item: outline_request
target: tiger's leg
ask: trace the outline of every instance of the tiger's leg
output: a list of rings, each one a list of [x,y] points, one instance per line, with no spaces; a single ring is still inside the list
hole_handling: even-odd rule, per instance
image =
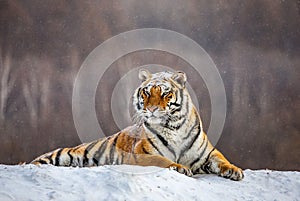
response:
[[[242,169],[237,167],[229,162],[223,155],[222,153],[217,150],[214,147],[207,157],[205,162],[201,167],[202,170],[208,173],[214,173],[219,175],[220,176],[234,180],[240,180],[244,177]]]
[[[45,164],[49,164],[57,166],[77,166],[81,167],[86,166],[112,165],[113,164],[117,165],[124,164],[136,165],[145,166],[156,166],[164,168],[169,168],[177,171],[188,176],[192,176],[191,170],[187,167],[176,163],[162,156],[158,155],[145,154],[145,153],[140,154],[136,154],[125,151],[116,147],[113,143],[108,143],[116,140],[117,135],[109,139],[100,140],[92,142],[87,144],[83,144],[73,148],[60,148],[53,151],[40,156],[31,162],[31,164],[40,165]]]
[[[176,171],[182,174],[184,174],[188,176],[192,176],[193,175],[191,169],[185,166],[174,162],[164,157],[159,155],[143,154],[132,154],[132,155],[129,159],[129,161],[124,161],[124,162],[132,165],[149,166],[155,166],[164,168],[168,168]]]
[[[93,166],[114,164],[116,165],[125,164],[145,166],[155,166],[165,168],[169,168],[178,172],[184,174],[188,176],[193,176],[192,171],[187,167],[176,163],[166,158],[159,155],[142,154],[138,154],[128,153],[121,150],[116,149],[113,155],[113,158],[117,159],[117,162],[107,161],[107,163],[102,164],[98,163],[103,159],[108,157],[108,154],[101,155],[103,156],[95,158],[95,154],[90,157],[86,156],[90,155],[87,151],[87,145],[79,145],[78,147],[72,148],[61,148],[57,149],[52,152],[47,153],[37,158],[31,162],[31,164],[40,165],[44,164],[48,164],[58,166],[77,166],[81,167],[86,166]],[[103,143],[99,142],[94,145],[101,144]],[[118,157],[123,158],[119,160]],[[119,163],[118,161],[123,161]]]

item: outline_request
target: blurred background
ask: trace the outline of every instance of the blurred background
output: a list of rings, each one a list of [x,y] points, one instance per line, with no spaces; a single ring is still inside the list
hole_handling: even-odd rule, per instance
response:
[[[0,0],[0,164],[15,164],[21,161],[29,162],[35,157],[47,151],[60,147],[70,147],[81,143],[75,128],[72,115],[72,92],[75,79],[81,65],[90,52],[106,40],[117,34],[134,29],[143,28],[160,28],[172,30],[190,37],[206,50],[216,65],[224,82],[227,99],[227,116],[223,132],[217,146],[230,161],[244,168],[258,169],[263,168],[282,170],[300,170],[300,5],[300,1],[296,0],[285,1],[261,0],[244,1],[232,0],[200,1],[196,0],[178,1],[154,0],[150,1],[144,0],[95,1],[91,0],[80,1],[58,0],[50,1]],[[121,77],[129,70],[139,66],[158,62],[162,65],[184,70],[187,74],[189,82],[197,96],[205,130],[209,127],[211,107],[208,91],[204,83],[189,64],[177,56],[165,52],[150,50],[144,50],[125,55],[111,65],[99,82],[96,97],[96,108],[99,124],[107,136],[120,130],[113,121],[110,105],[113,88]]]

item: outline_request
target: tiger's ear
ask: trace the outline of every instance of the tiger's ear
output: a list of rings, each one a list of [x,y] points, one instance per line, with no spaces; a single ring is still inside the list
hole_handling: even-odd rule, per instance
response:
[[[173,80],[180,85],[180,86],[185,87],[185,84],[187,80],[186,74],[185,73],[181,71],[177,71],[177,73],[176,71],[172,77]]]
[[[138,76],[140,80],[144,81],[151,78],[152,76],[152,75],[148,70],[144,69],[140,69],[139,71],[139,75]]]

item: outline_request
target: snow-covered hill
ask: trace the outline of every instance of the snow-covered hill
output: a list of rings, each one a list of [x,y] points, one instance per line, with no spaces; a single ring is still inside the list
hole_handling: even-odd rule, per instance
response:
[[[43,166],[39,167],[31,165],[15,166],[0,165],[0,201],[13,200],[85,200],[151,200],[155,201],[160,200],[241,200],[300,200],[300,172],[285,172],[265,170],[254,171],[250,170],[246,170],[244,180],[237,182],[229,180],[213,175],[198,175],[193,178],[188,177],[171,170],[154,167],[143,167],[123,165],[121,166],[110,166],[87,168],[55,167],[51,166]]]

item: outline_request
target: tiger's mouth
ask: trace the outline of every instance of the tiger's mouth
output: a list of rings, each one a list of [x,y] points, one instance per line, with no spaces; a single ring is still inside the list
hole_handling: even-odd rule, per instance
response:
[[[149,108],[143,109],[137,112],[134,119],[135,123],[139,124],[145,122],[146,122],[149,124],[164,124],[167,120],[169,116],[167,110],[166,110],[159,108],[151,107]]]
[[[150,116],[145,116],[145,122],[149,123],[147,124],[153,124],[151,125],[156,124],[164,124],[166,122],[166,118],[163,116],[159,116],[161,117],[156,116],[153,114]]]
[[[166,114],[164,111],[158,111],[152,112],[146,111],[144,114],[145,118],[150,119],[161,119],[165,118]]]

